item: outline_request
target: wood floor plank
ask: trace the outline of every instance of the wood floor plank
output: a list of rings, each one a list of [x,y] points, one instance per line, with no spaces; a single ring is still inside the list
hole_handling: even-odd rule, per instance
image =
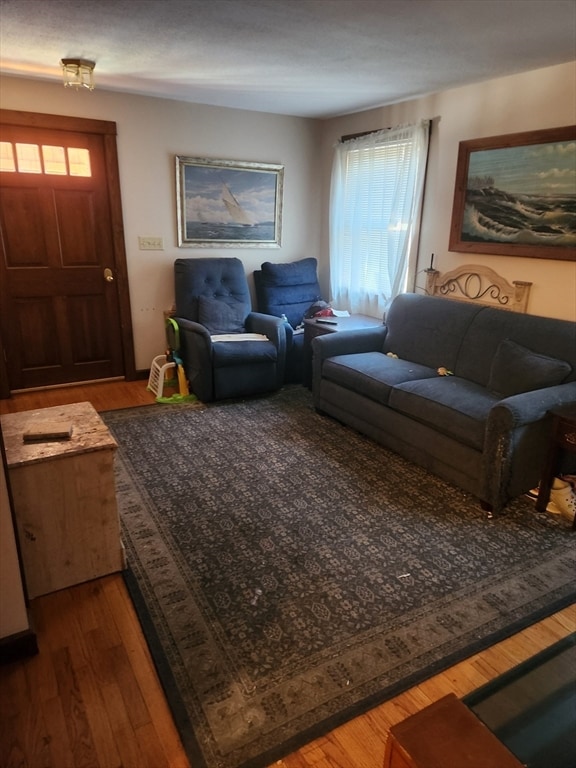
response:
[[[338,746],[338,758],[345,767],[350,763],[351,768],[372,768],[376,757],[383,766],[384,750],[384,745],[372,728],[369,720],[365,718],[359,718],[354,722],[349,722],[338,728],[332,733],[328,743],[333,747]]]
[[[132,726],[120,688],[117,683],[102,686],[101,692],[104,703],[113,732],[116,745],[122,761],[122,768],[141,768],[147,764],[147,757],[141,750],[137,735]],[[163,763],[157,768],[164,768]]]
[[[9,716],[0,717],[0,765],[4,768],[33,768],[28,761],[28,752],[25,742],[19,738],[20,727],[22,723],[22,719],[20,715]]]
[[[25,673],[29,690],[35,692],[32,694],[42,702],[53,700],[58,696],[58,684],[51,658],[50,653],[39,653],[35,656],[30,658],[22,668]]]
[[[122,762],[106,706],[101,693],[101,685],[97,679],[92,668],[87,666],[76,671],[79,686],[95,748],[99,768],[122,768]]]
[[[74,668],[79,668],[89,663],[87,650],[83,634],[80,627],[78,617],[78,611],[80,600],[80,594],[77,588],[74,593],[69,590],[62,590],[37,598],[31,602],[31,610],[39,640],[40,651],[47,648],[52,652],[57,652],[65,648],[70,656],[70,662]]]
[[[158,678],[133,605],[129,597],[123,579],[113,576],[102,580],[104,593],[114,617],[115,622],[123,639],[123,643],[131,663],[142,694],[149,711],[168,763],[173,768],[187,768],[188,762],[168,707],[162,687]]]
[[[15,716],[26,707],[29,696],[29,688],[24,664],[10,664],[3,668],[0,667],[0,679],[2,684],[0,688],[1,693],[0,698],[0,721]]]
[[[72,657],[67,647],[52,652],[56,675],[58,680],[59,694],[74,762],[74,768],[93,768],[97,763],[95,759],[96,750],[86,709],[86,705],[82,697],[78,681],[77,673],[72,664]]]
[[[87,633],[94,629],[106,630],[110,636],[110,646],[118,645],[121,641],[115,624],[112,620],[106,601],[102,599],[102,586],[100,578],[79,585],[75,593],[79,601],[77,616],[80,629],[83,633]]]
[[[28,700],[27,705],[20,713],[17,725],[17,731],[19,735],[19,741],[23,744],[29,765],[40,768],[51,768],[50,737],[44,718],[41,703],[36,697],[32,696]]]
[[[136,735],[141,751],[146,762],[141,768],[168,768],[169,763],[160,743],[158,737],[156,730],[152,722],[148,723],[136,729]]]
[[[42,710],[49,740],[49,746],[51,759],[50,768],[55,768],[58,766],[69,766],[74,765],[74,757],[68,733],[68,730],[60,698],[57,696],[52,699],[42,701]],[[100,768],[95,765],[94,768]]]
[[[107,652],[108,661],[114,678],[118,684],[131,725],[135,730],[151,722],[150,716],[132,667],[124,646],[116,646]]]

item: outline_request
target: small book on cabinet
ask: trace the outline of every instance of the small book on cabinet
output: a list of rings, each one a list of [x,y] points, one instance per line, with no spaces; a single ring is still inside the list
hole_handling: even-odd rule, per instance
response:
[[[39,421],[36,425],[30,426],[23,432],[23,441],[27,443],[30,442],[39,442],[59,440],[68,440],[72,437],[73,425],[69,421],[63,420],[55,421]]]

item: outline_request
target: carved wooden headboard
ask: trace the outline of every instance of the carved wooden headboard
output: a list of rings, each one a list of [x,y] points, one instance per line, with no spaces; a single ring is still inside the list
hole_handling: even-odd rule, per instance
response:
[[[435,269],[426,269],[426,291],[427,295],[442,296],[463,301],[470,301],[488,306],[526,313],[532,282],[514,281],[510,283],[489,267],[472,265],[464,265],[442,275]]]

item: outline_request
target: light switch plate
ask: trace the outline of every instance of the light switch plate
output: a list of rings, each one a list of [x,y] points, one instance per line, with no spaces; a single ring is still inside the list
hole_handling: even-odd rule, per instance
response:
[[[142,250],[164,250],[163,241],[162,237],[140,236],[138,237],[139,249]]]

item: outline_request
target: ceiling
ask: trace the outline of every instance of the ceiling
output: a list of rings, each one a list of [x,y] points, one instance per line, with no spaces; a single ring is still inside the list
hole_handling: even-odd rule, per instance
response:
[[[59,60],[65,56],[94,59],[97,88],[221,106],[297,116],[324,118],[376,107],[475,82],[576,60],[576,0],[0,0],[0,71],[5,74],[51,80],[60,80]]]

